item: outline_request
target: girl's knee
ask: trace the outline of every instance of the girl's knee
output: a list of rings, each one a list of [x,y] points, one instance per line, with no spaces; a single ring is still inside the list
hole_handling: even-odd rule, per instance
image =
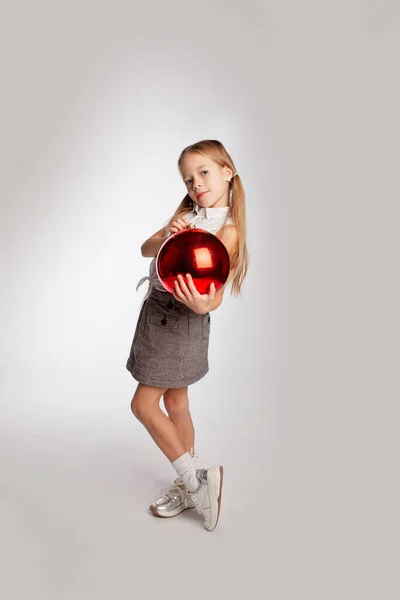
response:
[[[142,407],[140,401],[134,396],[131,402],[131,410],[133,414],[136,418],[138,418],[142,411]]]
[[[164,405],[167,412],[171,413],[181,412],[189,409],[187,388],[178,389],[180,388],[173,389],[171,387],[164,395]]]
[[[139,397],[134,397],[131,402],[131,409],[134,416],[140,421],[146,421],[146,416],[154,405],[154,403],[150,403],[147,398]]]
[[[153,388],[149,386],[145,386],[140,383],[131,402],[131,409],[134,416],[139,420],[144,420],[147,414],[156,406],[158,406],[162,395],[165,390],[158,388]]]

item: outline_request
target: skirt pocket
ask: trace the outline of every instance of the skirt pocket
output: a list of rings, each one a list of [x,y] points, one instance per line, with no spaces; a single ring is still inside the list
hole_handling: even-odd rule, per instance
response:
[[[165,314],[158,312],[153,312],[150,316],[150,323],[159,327],[167,329],[177,329],[178,327],[179,318],[169,314]]]

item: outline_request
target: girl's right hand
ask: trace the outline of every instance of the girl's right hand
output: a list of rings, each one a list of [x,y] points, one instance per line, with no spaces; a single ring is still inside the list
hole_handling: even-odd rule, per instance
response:
[[[187,228],[189,224],[189,222],[184,216],[183,218],[179,218],[171,224],[170,230],[171,234],[173,234],[179,231],[183,230]]]

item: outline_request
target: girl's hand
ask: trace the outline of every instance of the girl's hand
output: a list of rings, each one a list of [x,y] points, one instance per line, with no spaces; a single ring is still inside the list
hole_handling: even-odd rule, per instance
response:
[[[204,314],[208,313],[211,307],[212,300],[215,298],[216,290],[214,283],[211,283],[209,293],[207,294],[200,294],[194,285],[193,280],[190,274],[186,274],[188,283],[187,286],[181,274],[177,276],[179,283],[175,280],[175,289],[172,293],[174,298],[178,301],[182,302],[192,310],[198,314]]]
[[[171,234],[173,234],[177,232],[187,228],[189,224],[189,222],[184,216],[183,218],[179,218],[175,221],[172,224],[170,228]]]

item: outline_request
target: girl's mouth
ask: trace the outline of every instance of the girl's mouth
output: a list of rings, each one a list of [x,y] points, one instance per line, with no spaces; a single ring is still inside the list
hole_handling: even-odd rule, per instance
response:
[[[208,192],[206,191],[204,192],[203,192],[197,196],[197,199],[201,198],[203,196]]]

